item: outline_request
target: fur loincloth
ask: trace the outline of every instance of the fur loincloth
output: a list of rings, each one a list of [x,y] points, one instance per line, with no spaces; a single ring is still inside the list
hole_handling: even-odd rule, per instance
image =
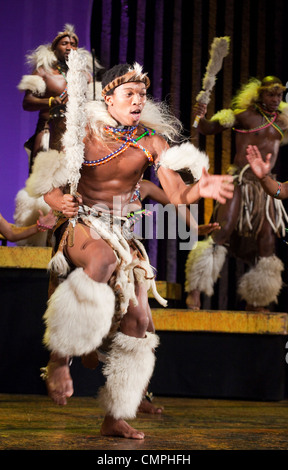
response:
[[[102,212],[84,205],[79,208],[77,223],[82,223],[91,229],[90,233],[92,238],[96,238],[100,237],[107,242],[114,252],[118,262],[118,266],[109,283],[115,293],[117,301],[117,305],[116,309],[118,318],[120,318],[126,313],[130,300],[137,306],[137,301],[135,293],[135,281],[139,283],[145,283],[147,290],[151,289],[156,300],[163,306],[167,306],[167,301],[160,296],[156,288],[154,271],[150,264],[145,248],[141,242],[135,237],[131,228],[133,225],[133,220],[126,217],[117,217],[108,212]],[[49,263],[48,268],[59,276],[66,276],[73,267],[63,251],[68,240],[71,227],[65,219],[60,219],[59,223],[56,227],[56,233],[59,225],[64,220],[65,224],[62,228],[62,237],[58,241],[55,254]]]
[[[256,240],[265,220],[267,220],[272,228],[275,234],[280,237],[285,235],[285,224],[288,220],[288,216],[281,200],[273,198],[265,193],[259,181],[250,168],[249,163],[242,169],[232,165],[226,172],[233,175],[235,180],[241,189],[241,203],[236,230],[238,235],[244,237],[251,237]],[[217,212],[218,203],[215,208]]]

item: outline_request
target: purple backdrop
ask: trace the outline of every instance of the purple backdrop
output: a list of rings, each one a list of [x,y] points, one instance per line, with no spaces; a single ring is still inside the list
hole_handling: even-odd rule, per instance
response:
[[[16,88],[22,76],[28,72],[25,63],[25,53],[41,44],[51,41],[67,21],[73,24],[80,39],[80,45],[90,49],[90,27],[92,23],[91,37],[96,56],[105,67],[126,61],[131,63],[136,60],[143,64],[151,79],[151,93],[155,99],[165,99],[183,123],[187,136],[191,134],[192,142],[200,147],[210,155],[211,170],[221,174],[233,158],[233,149],[230,132],[211,138],[201,138],[191,126],[191,110],[201,86],[202,77],[207,63],[209,46],[213,37],[227,34],[231,39],[231,51],[225,61],[209,106],[209,117],[217,110],[227,106],[235,90],[251,76],[277,75],[286,83],[288,75],[288,62],[284,60],[286,52],[284,39],[287,27],[288,0],[275,0],[273,12],[269,2],[247,0],[240,2],[236,0],[224,2],[226,7],[223,12],[223,0],[168,0],[51,0],[47,2],[36,0],[2,0],[0,4],[1,72],[1,115],[0,194],[1,198],[0,211],[8,221],[13,221],[14,200],[18,190],[22,188],[28,175],[28,159],[22,144],[34,133],[37,114],[22,111],[22,95]],[[157,269],[158,279],[177,280],[184,286],[184,269],[187,253],[178,250],[175,241],[159,241],[155,239],[146,244],[152,265]],[[235,309],[235,288],[233,282],[242,271],[242,264],[236,270],[233,261],[222,273],[217,292],[205,307],[215,309]],[[287,180],[287,145],[280,152],[285,157],[278,160],[276,173],[280,175],[282,180]],[[199,203],[200,223],[205,212],[204,200]],[[287,260],[287,246],[280,242],[280,250]],[[264,37],[275,39],[263,41]],[[288,302],[284,298],[285,310]],[[150,177],[155,178],[152,170]],[[277,307],[281,310],[281,301]]]
[[[14,201],[18,190],[22,188],[28,175],[28,158],[23,146],[24,142],[34,133],[38,113],[22,111],[22,93],[18,91],[17,86],[21,79],[22,75],[30,73],[25,64],[25,56],[29,50],[35,49],[38,45],[51,42],[58,32],[63,30],[64,23],[73,24],[80,41],[80,46],[90,50],[90,23],[93,0],[51,0],[47,2],[36,0],[10,0],[1,2],[0,11],[0,33],[1,49],[0,53],[1,67],[1,78],[0,97],[2,116],[1,123],[0,190],[1,201],[0,212],[9,222],[13,222],[13,215],[15,206]]]

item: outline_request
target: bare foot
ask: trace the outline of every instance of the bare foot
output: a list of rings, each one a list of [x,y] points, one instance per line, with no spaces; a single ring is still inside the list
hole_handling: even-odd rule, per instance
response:
[[[133,428],[125,421],[121,419],[116,419],[110,416],[106,415],[102,424],[100,432],[102,436],[115,436],[132,439],[144,439],[145,436],[144,433],[138,431]]]
[[[69,368],[69,358],[58,358],[51,355],[50,359],[46,368],[42,369],[43,373],[42,376],[46,383],[48,395],[56,404],[61,405],[67,405],[67,398],[72,396],[74,391],[73,388],[73,384],[70,373]]]
[[[271,313],[269,309],[270,308],[265,307],[257,306],[256,307],[250,304],[247,304],[245,309],[246,311],[257,312],[267,313]]]
[[[200,298],[200,291],[196,289],[189,292],[186,299],[186,304],[188,309],[196,310],[200,310],[201,305]]]
[[[162,407],[156,407],[151,403],[153,402],[149,401],[146,397],[144,397],[138,408],[138,412],[142,413],[155,414],[160,414],[163,412],[164,408]]]

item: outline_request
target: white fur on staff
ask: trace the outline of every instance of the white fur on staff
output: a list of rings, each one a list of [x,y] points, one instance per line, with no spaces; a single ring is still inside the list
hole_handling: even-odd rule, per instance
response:
[[[86,95],[88,87],[86,69],[86,57],[78,51],[71,50],[69,54],[68,61],[67,83],[68,99],[66,106],[66,131],[62,140],[64,146],[66,163],[69,173],[70,193],[74,195],[76,192],[80,175],[80,169],[82,165],[84,157],[84,145],[83,140],[85,136],[86,118],[85,108],[86,100]]]
[[[210,53],[210,59],[207,65],[205,74],[202,83],[202,89],[195,99],[198,103],[209,104],[211,92],[215,84],[216,80],[216,76],[220,69],[221,69],[224,57],[228,54],[229,50],[229,46],[230,38],[227,36],[223,37],[215,38],[214,39],[211,46]],[[197,115],[194,121],[193,127],[197,128],[200,119]]]

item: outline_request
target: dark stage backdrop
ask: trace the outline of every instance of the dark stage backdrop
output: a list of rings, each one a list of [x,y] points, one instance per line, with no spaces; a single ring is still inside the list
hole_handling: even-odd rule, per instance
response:
[[[224,60],[223,69],[219,74],[208,110],[208,116],[228,105],[232,96],[242,83],[252,76],[262,77],[269,74],[277,75],[285,84],[288,79],[288,65],[286,57],[286,25],[288,14],[288,2],[284,0],[241,0],[81,0],[51,0],[47,2],[40,0],[12,0],[1,3],[0,12],[1,63],[2,67],[0,92],[2,108],[1,132],[0,177],[1,212],[8,220],[13,221],[14,199],[17,191],[24,186],[28,171],[28,160],[23,148],[23,142],[33,134],[37,115],[22,111],[22,97],[16,88],[23,74],[27,73],[25,62],[25,54],[40,44],[50,42],[67,21],[74,24],[82,46],[95,50],[98,59],[106,68],[120,62],[140,62],[151,78],[150,94],[157,100],[166,100],[183,123],[186,136],[191,136],[191,141],[209,153],[211,172],[221,173],[233,159],[234,148],[233,137],[228,130],[222,135],[207,137],[200,136],[192,129],[191,110],[201,86],[201,82],[209,56],[209,49],[214,36],[231,36],[230,54]],[[184,269],[187,252],[179,251],[178,242],[157,240],[146,243],[152,263],[157,269],[158,279],[176,281],[184,285]],[[235,305],[235,282],[245,268],[239,261],[231,260],[226,265],[211,302],[204,298],[206,308],[232,309]],[[288,170],[286,162],[288,148],[283,147],[276,168],[281,180],[288,179]],[[207,200],[199,203],[199,222],[208,222],[214,205]],[[280,240],[277,249],[284,262],[288,259],[286,245]],[[280,299],[277,310],[285,310],[286,297],[285,289]],[[145,176],[154,180],[153,170]]]
[[[200,137],[192,127],[191,112],[196,96],[201,88],[202,79],[209,57],[209,49],[214,36],[230,36],[230,54],[225,58],[222,70],[219,74],[208,110],[208,116],[212,116],[215,111],[229,106],[231,98],[237,89],[252,76],[261,78],[266,75],[276,75],[286,84],[288,77],[288,64],[286,58],[285,28],[288,11],[288,2],[284,0],[276,0],[272,7],[271,1],[261,0],[121,0],[94,0],[91,21],[91,44],[102,64],[106,67],[122,62],[139,61],[148,73],[152,83],[150,93],[156,100],[165,100],[184,124],[185,135],[190,136],[193,143],[207,152],[210,158],[210,168],[212,172],[222,173],[233,160],[234,149],[233,136],[229,130],[218,136]],[[184,269],[187,252],[179,250],[178,242],[165,242],[155,240],[147,243],[152,264],[158,269],[158,279],[176,280],[184,286]],[[241,309],[241,304],[235,295],[237,279],[246,268],[244,264],[233,259],[226,262],[221,278],[216,287],[215,294],[211,300],[203,299],[206,308],[213,308],[233,309],[236,305]],[[213,209],[213,201],[207,200],[199,203],[199,223],[208,222]],[[282,180],[287,178],[288,167],[286,161],[288,148],[282,148],[277,168],[278,172]],[[287,258],[287,247],[281,240],[277,247],[279,254],[285,262]],[[285,309],[286,300],[284,295],[277,308],[281,310]],[[154,173],[152,169],[148,176],[155,181]]]

